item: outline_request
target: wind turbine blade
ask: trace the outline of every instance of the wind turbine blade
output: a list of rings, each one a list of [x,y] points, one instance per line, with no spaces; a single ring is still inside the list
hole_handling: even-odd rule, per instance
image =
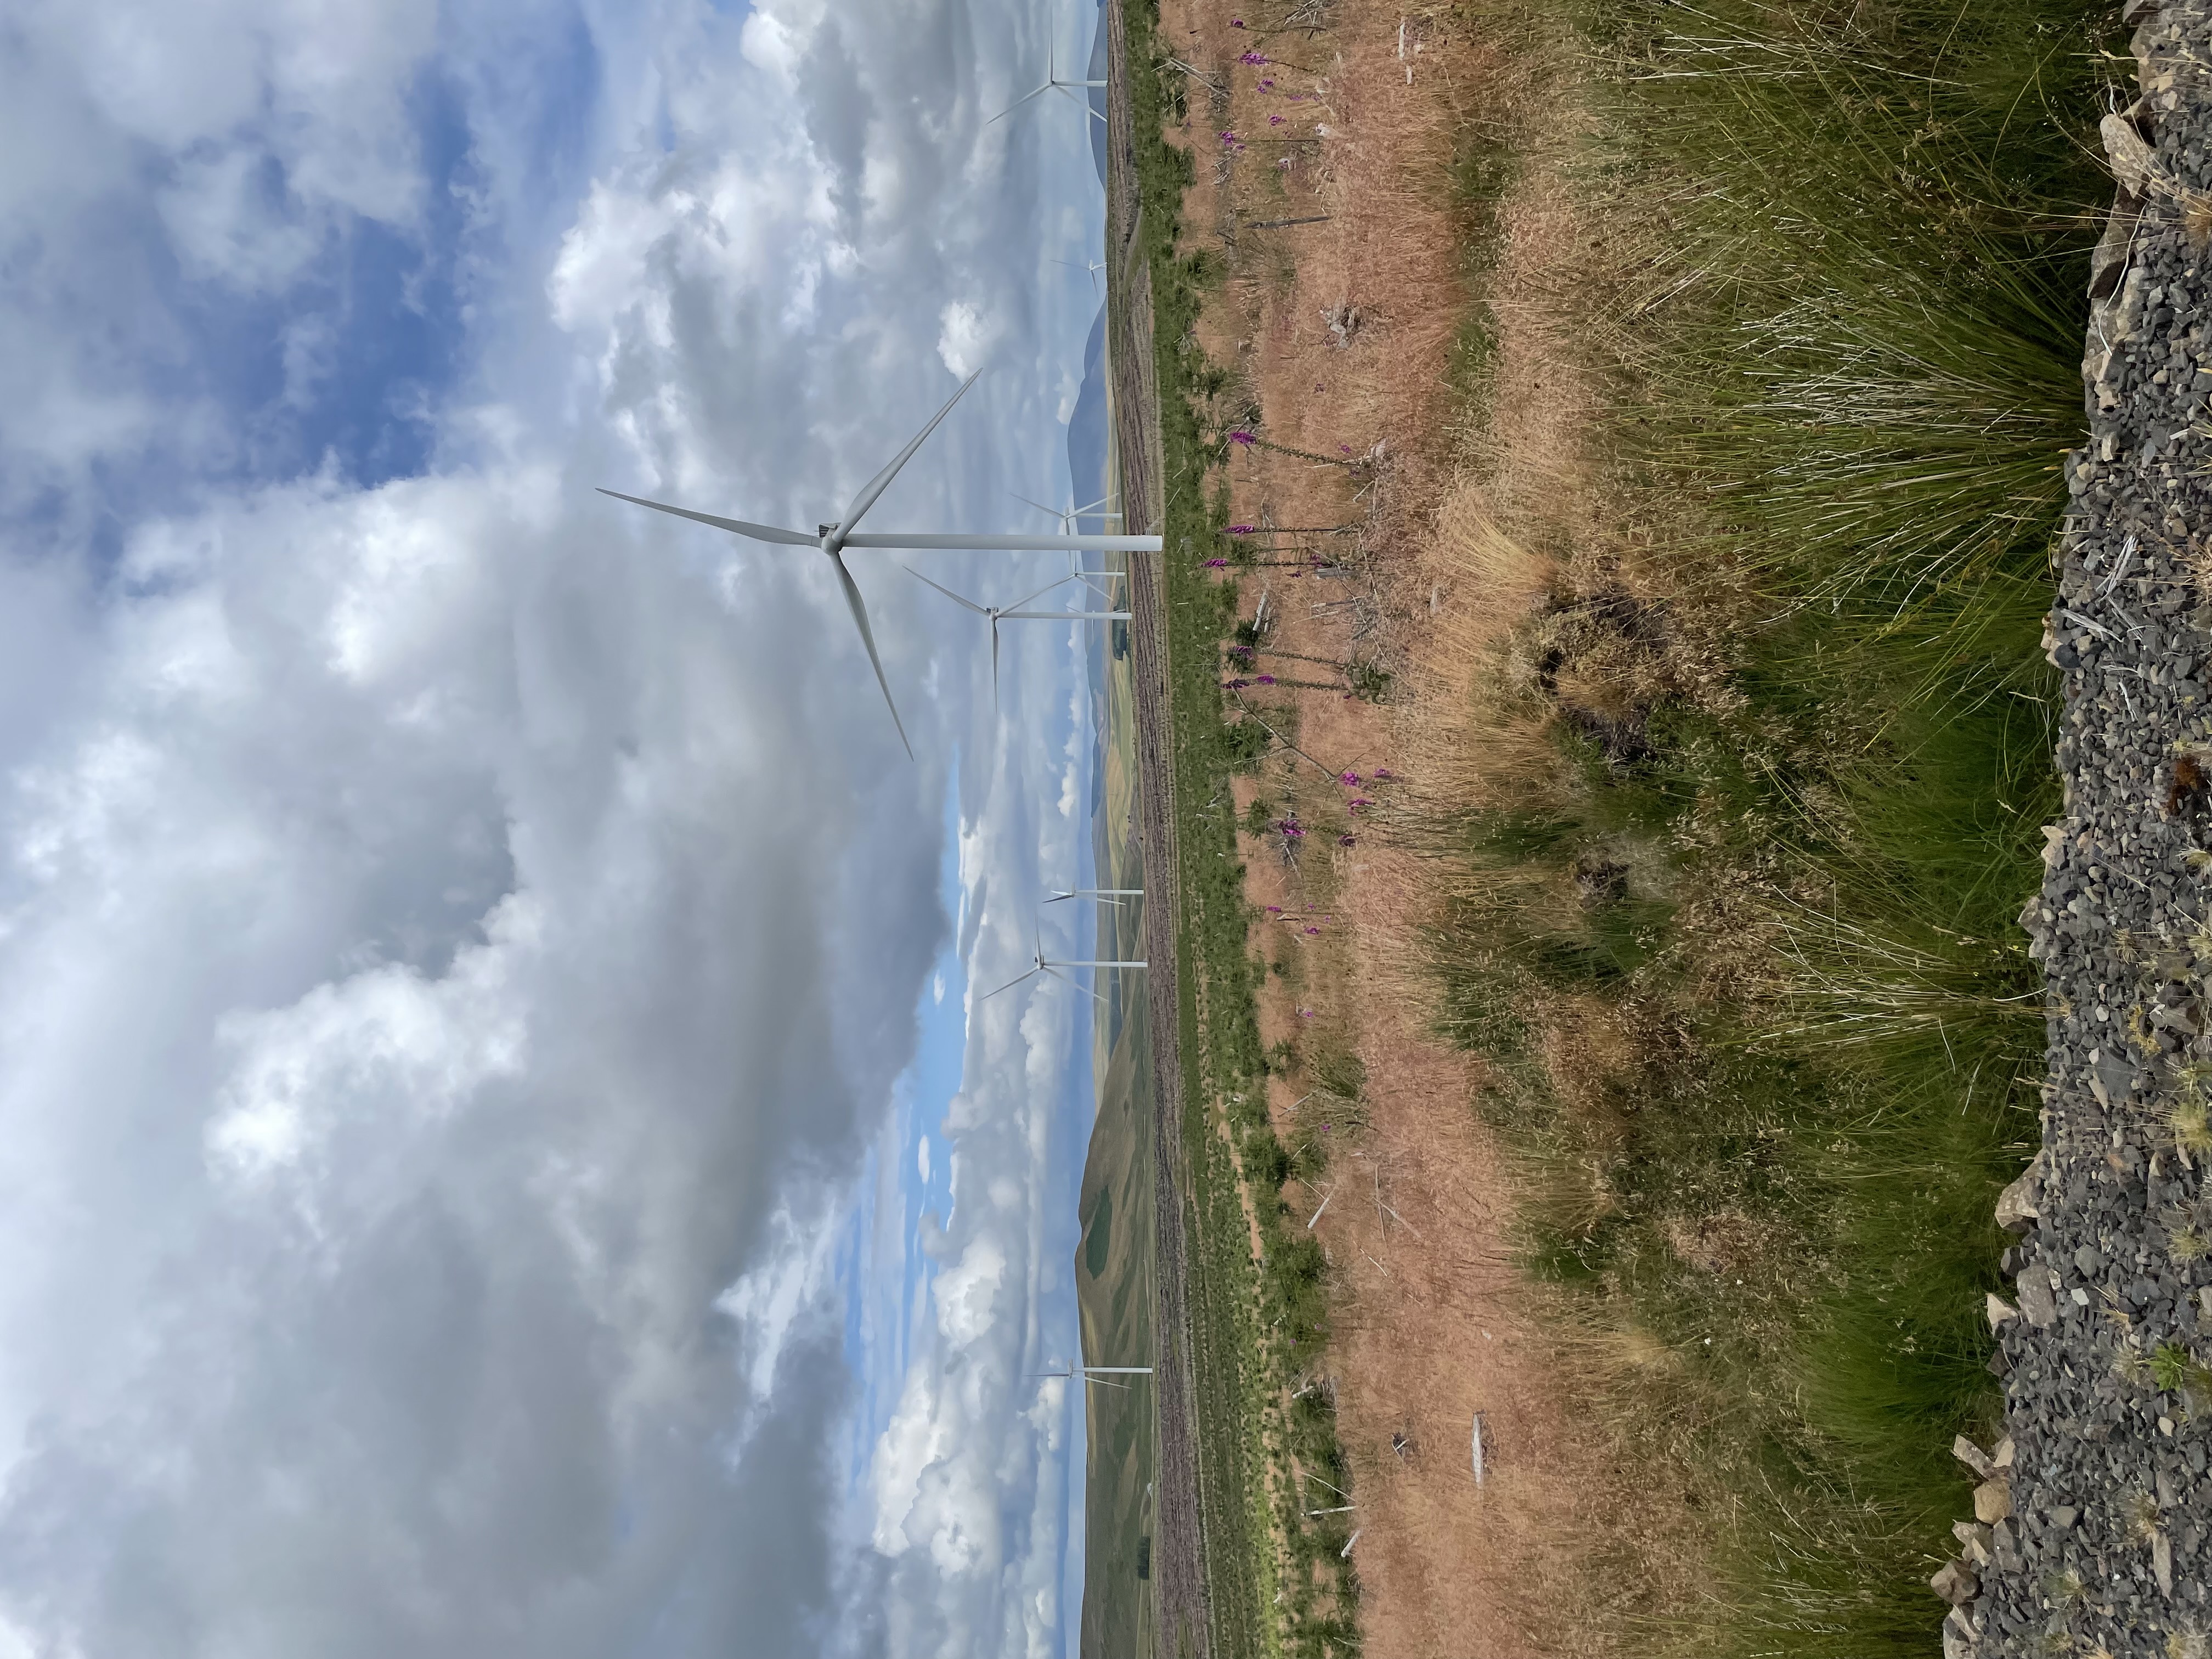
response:
[[[998,617],[993,616],[990,625],[992,678],[994,709],[998,707],[1000,696],[1000,634]]]
[[[1048,966],[1042,971],[1085,994],[1092,996],[1094,1000],[1103,1003],[1107,1000],[1091,988],[1060,972],[1054,967]]]
[[[988,609],[939,584],[909,567],[905,567],[909,574],[939,592],[978,615],[988,616],[991,614]]]
[[[1017,500],[1051,516],[1057,521],[1063,521],[1066,516],[1058,510],[1010,490],[1008,494]]]
[[[1099,621],[1131,620],[1131,613],[1125,611],[1095,611],[1051,612],[1019,611],[1010,609],[999,613],[1000,620],[1069,620]]]
[[[750,538],[775,544],[816,547],[819,538],[793,531],[717,516],[600,488],[598,492],[611,497],[696,521]]]
[[[954,394],[885,468],[881,471],[857,495],[836,529],[839,542],[848,540],[848,534],[874,503],[898,472],[980,375],[980,368],[963,380]]]
[[[1015,611],[1060,586],[1064,585],[1070,578],[1063,576],[1048,583],[1034,592],[1016,602],[1014,605],[1005,608],[1008,611]]]
[[[915,755],[893,700],[884,666],[881,662],[862,597],[841,556],[831,556],[846,598],[902,744],[912,760]]]
[[[985,125],[993,125],[1010,115],[1024,105],[1050,89],[1050,82],[1047,82],[991,118]]]
[[[1087,1382],[1094,1385],[1127,1389],[1131,1385],[1106,1378],[1090,1375],[1086,1372],[1085,1379]]]
[[[1042,970],[1033,968],[1024,974],[987,994],[979,1000],[988,1000],[1024,982],[1028,979],[1034,976]]]
[[[885,532],[844,536],[844,547],[915,550],[1160,552],[1163,538],[1158,535],[1033,535]],[[807,538],[807,545],[816,544],[813,538]]]

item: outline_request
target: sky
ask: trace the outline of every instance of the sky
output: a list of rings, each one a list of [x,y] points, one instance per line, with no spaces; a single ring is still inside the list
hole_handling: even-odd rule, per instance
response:
[[[1045,527],[1007,492],[1063,501],[1103,210],[1085,119],[1064,99],[988,118],[1093,39],[1089,3],[639,0],[15,0],[0,37],[0,1656],[1060,1655],[1079,1589],[1080,1403],[1037,1371],[1073,1357],[1073,1196],[1088,1122],[1088,1000],[1035,981],[981,1000],[1025,966],[1042,893],[1087,871],[1092,732],[1074,629],[1011,629],[995,705],[982,629],[877,552],[850,555],[918,758],[906,758],[822,559],[751,545],[595,495],[600,485],[777,524],[826,521],[973,369],[983,375],[870,516],[869,530]],[[1050,556],[932,556],[933,577],[1002,604],[1055,571]],[[1078,920],[1048,915],[1048,945],[1079,946]]]

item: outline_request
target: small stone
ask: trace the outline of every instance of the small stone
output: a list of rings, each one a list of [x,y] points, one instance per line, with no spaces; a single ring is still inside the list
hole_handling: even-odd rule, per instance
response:
[[[1954,1457],[1967,1467],[1979,1480],[1988,1480],[1992,1477],[1995,1467],[1990,1456],[1984,1453],[1969,1437],[1960,1435],[1954,1438],[1952,1451]]]
[[[1985,1524],[1991,1524],[2007,1518],[2012,1512],[2012,1503],[2008,1483],[2002,1480],[1989,1480],[1977,1486],[1972,1496],[1977,1520]]]
[[[2161,1593],[2171,1598],[2173,1584],[2171,1541],[2166,1534],[2160,1532],[2153,1538],[2151,1549],[2153,1573]]]
[[[2016,1280],[2021,1313],[2029,1324],[2039,1328],[2048,1328],[2057,1322],[2057,1310],[2048,1270],[2038,1266],[2032,1266],[2019,1275]],[[2208,1306],[2208,1314],[2212,1314],[2212,1306]]]
[[[1954,1523],[1952,1531],[1962,1547],[1962,1557],[1970,1565],[1978,1569],[1989,1566],[1994,1559],[1994,1535],[1990,1528],[1974,1522],[1962,1521]]]
[[[1978,1579],[1965,1562],[1954,1559],[1947,1563],[1930,1579],[1931,1587],[1940,1598],[1954,1607],[1971,1601],[1979,1593],[1980,1586]]]
[[[1992,1334],[1999,1332],[2007,1322],[2019,1316],[2019,1310],[1993,1292],[1985,1296],[1985,1315]]]
[[[1996,1224],[2015,1233],[2025,1232],[2031,1222],[2039,1218],[2038,1188],[2045,1156],[2039,1152],[2026,1170],[2002,1190],[1996,1206]]]
[[[2070,1530],[2078,1517],[2079,1510],[2072,1505],[2057,1505],[2045,1510],[2045,1522],[2050,1528],[2061,1531]]]

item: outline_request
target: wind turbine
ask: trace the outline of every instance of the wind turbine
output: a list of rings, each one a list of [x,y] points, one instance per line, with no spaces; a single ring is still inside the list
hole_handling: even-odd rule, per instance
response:
[[[1143,959],[1124,960],[1059,961],[1048,959],[1042,949],[1041,929],[1037,936],[1037,948],[1033,967],[1024,974],[988,993],[983,1000],[988,1000],[1041,974],[1075,985],[1097,999],[1097,994],[1059,971],[1065,969],[1080,968],[1103,969],[1143,969],[1147,965]]]
[[[980,368],[967,378],[947,402],[892,460],[861,488],[836,523],[818,525],[814,533],[726,518],[601,488],[604,495],[775,545],[816,548],[830,560],[908,757],[914,755],[890,693],[862,597],[841,555],[846,547],[895,549],[905,550],[963,550],[988,551],[1160,551],[1160,536],[1060,536],[977,535],[896,532],[859,534],[856,526],[898,473],[981,374]]]
[[[1061,1370],[1030,1374],[1034,1377],[1057,1377],[1071,1380],[1079,1373],[1087,1382],[1127,1389],[1130,1384],[1111,1381],[1114,1376],[1152,1375],[1152,1367],[1110,1367],[1090,1366],[1076,1367],[1071,1364]]]
[[[1020,608],[1068,580],[1069,577],[1060,577],[1009,607],[992,607],[980,605],[937,583],[908,566],[908,573],[936,591],[988,620],[990,626],[994,702],[997,695],[1000,650],[999,624],[1005,620],[1127,621],[1132,614],[1127,611],[1033,611]]]
[[[1129,890],[1077,890],[1071,891],[1055,891],[1051,897],[1043,902],[1048,904],[1073,898],[1089,896],[1103,899],[1118,906],[1121,898],[1126,896],[1142,896],[1144,889]]]
[[[986,125],[994,124],[1029,102],[1051,90],[1059,89],[1079,102],[1087,113],[1103,121],[1104,116],[1091,106],[1087,97],[1079,97],[1076,89],[1105,88],[1109,82],[1101,80],[1062,81],[1056,76],[1054,43],[1048,40],[1048,75],[1042,84],[993,118]]]
[[[1008,492],[1014,499],[1059,520],[1062,533],[1073,533],[1082,517],[1096,516],[1104,520],[1121,521],[1124,516],[1120,511],[1103,510],[1113,495],[1103,495],[1091,503],[1066,510],[1049,507],[1013,491]],[[1110,584],[1123,573],[1113,570],[1086,571],[1080,568],[1080,556],[1071,554],[1070,580],[1081,580],[1085,586],[1111,605],[1114,597]],[[1103,578],[1108,585],[1103,586],[1095,578]]]
[[[1064,510],[1050,507],[1011,490],[1007,493],[1017,500],[1051,516],[1059,521],[1063,533],[1073,533],[1081,518],[1095,516],[1105,520],[1120,520],[1124,515],[1116,510],[1103,510],[1112,495],[1103,495],[1089,504]]]
[[[1093,283],[1095,295],[1097,291],[1098,273],[1106,268],[1103,261],[1088,262],[1079,267],[1073,263],[1055,258],[1051,261],[1068,268],[1083,268],[1089,274]]]

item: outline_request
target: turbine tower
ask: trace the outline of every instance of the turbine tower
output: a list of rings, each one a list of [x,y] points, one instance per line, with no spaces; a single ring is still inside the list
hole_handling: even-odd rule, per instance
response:
[[[1098,1000],[1097,994],[1059,970],[1068,969],[1143,969],[1147,965],[1144,960],[1054,960],[1048,958],[1042,949],[1041,929],[1037,936],[1037,947],[1033,966],[1026,972],[989,993],[982,1000],[987,1000],[1041,974],[1076,986]]]
[[[994,124],[1032,100],[1055,88],[1078,101],[1089,115],[1105,120],[1103,115],[1091,106],[1087,97],[1079,96],[1078,89],[1105,88],[1109,83],[1103,80],[1063,81],[1056,76],[1055,46],[1048,39],[1048,74],[1042,84],[990,119],[986,125]]]
[[[908,573],[936,591],[988,620],[990,627],[994,691],[995,703],[999,678],[1000,643],[999,624],[1005,620],[1105,621],[1128,620],[1130,611],[1031,611],[1021,608],[1072,578],[1061,577],[1010,607],[990,607],[981,605],[937,583],[908,566]]]
[[[836,523],[818,525],[814,533],[731,519],[603,489],[599,493],[770,544],[815,548],[830,560],[907,753],[914,755],[892,697],[862,597],[841,555],[847,547],[921,550],[1158,552],[1163,544],[1160,536],[1047,536],[939,534],[902,532],[858,533],[857,526],[898,473],[981,374],[972,374],[905,447],[860,490]]]

